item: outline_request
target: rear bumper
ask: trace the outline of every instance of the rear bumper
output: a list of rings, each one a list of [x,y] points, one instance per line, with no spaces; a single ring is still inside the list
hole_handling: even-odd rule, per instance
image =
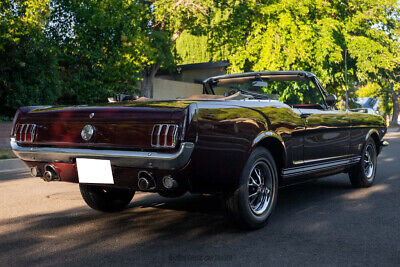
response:
[[[136,168],[112,166],[113,184],[91,183],[93,185],[130,189],[138,191],[140,190],[138,186],[138,176],[141,171],[145,171],[151,174],[154,179],[155,187],[147,191],[153,192],[168,191],[171,189],[166,189],[163,185],[162,179],[166,176],[171,176],[178,182],[179,188],[189,190],[189,177],[191,177],[191,172],[190,163],[181,169],[172,171],[173,170],[162,170],[142,168]],[[39,171],[39,175],[37,177],[43,176],[46,166],[51,165],[55,170],[58,176],[54,181],[73,183],[79,183],[78,172],[76,163],[57,163],[35,162],[25,161],[25,164],[30,168],[35,168]]]
[[[25,161],[34,162],[63,163],[74,163],[76,158],[83,158],[106,159],[110,160],[113,166],[124,167],[160,169],[165,170],[177,170],[185,166],[189,161],[194,148],[194,144],[190,142],[185,142],[181,143],[179,150],[173,153],[148,152],[140,151],[101,150],[87,149],[58,148],[48,147],[25,147],[19,146],[15,139],[16,138],[11,138],[10,143],[12,149],[16,156]]]

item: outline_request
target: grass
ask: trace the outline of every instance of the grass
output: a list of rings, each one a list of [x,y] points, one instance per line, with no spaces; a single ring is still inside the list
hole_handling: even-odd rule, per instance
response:
[[[13,118],[8,116],[0,115],[0,122],[10,122],[14,119]]]
[[[12,151],[11,150],[1,149],[0,150],[0,160],[3,159],[5,159],[16,158],[16,157]]]

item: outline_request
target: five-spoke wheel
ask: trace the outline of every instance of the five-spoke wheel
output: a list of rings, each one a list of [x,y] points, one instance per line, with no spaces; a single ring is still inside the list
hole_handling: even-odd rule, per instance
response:
[[[363,157],[364,165],[364,169],[365,175],[368,180],[371,179],[374,173],[374,168],[375,168],[373,160],[373,153],[375,153],[375,151],[372,146],[371,144],[368,144],[365,149]]]
[[[368,187],[372,185],[374,181],[376,173],[377,158],[377,154],[376,145],[373,139],[369,138],[366,143],[362,151],[362,156],[360,162],[358,163],[349,170],[349,177],[351,182],[354,187]]]
[[[271,172],[269,166],[263,161],[261,160],[255,164],[252,169],[249,176],[248,183],[249,205],[253,213],[258,214],[262,214],[267,208],[270,202],[271,198],[272,187]]]
[[[266,149],[262,147],[258,147],[251,154],[243,170],[240,180],[240,185],[236,190],[228,195],[226,202],[228,212],[242,227],[249,229],[256,229],[262,227],[266,223],[272,212],[275,206],[278,192],[278,180],[276,163],[270,152]]]

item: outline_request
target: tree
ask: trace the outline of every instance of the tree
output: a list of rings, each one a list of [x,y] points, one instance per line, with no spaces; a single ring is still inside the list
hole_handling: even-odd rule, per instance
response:
[[[237,72],[255,70],[282,70],[295,69],[312,71],[319,77],[329,92],[339,94],[343,98],[345,94],[345,60],[346,56],[350,89],[354,90],[355,86],[361,81],[372,80],[371,76],[366,74],[381,68],[387,74],[392,73],[396,60],[389,60],[393,55],[396,59],[395,49],[388,50],[385,46],[388,38],[387,27],[382,29],[381,25],[391,26],[391,17],[398,8],[395,0],[360,1],[356,0],[344,1],[320,1],[308,0],[260,1],[252,0],[248,1],[220,0],[214,2],[210,16],[211,20],[208,35],[212,36],[210,48],[213,52],[215,61],[216,50],[220,48],[230,51],[221,53],[219,59],[227,59],[231,62],[230,72]],[[394,43],[393,48],[398,44],[391,38]]]
[[[57,67],[57,62],[49,44],[43,34],[43,29],[49,13],[48,1],[38,0],[23,1],[5,0],[0,3],[0,113],[11,117],[15,111],[19,106],[26,105],[53,104],[59,96],[60,90]]]
[[[153,80],[160,67],[169,68],[173,67],[175,63],[172,52],[176,41],[181,35],[185,31],[192,33],[198,34],[203,30],[202,26],[207,25],[208,8],[213,1],[209,0],[153,0],[148,2],[151,6],[153,18],[148,22],[151,26],[150,35],[152,42],[152,46],[155,47],[157,52],[151,55],[151,59],[145,67],[141,87],[141,95],[147,97],[151,97]]]
[[[184,31],[178,39],[177,37],[175,48],[176,46],[176,52],[175,59],[177,63],[182,64],[189,64],[194,63],[207,62],[211,61],[212,56],[208,48],[208,41],[206,35],[199,35],[201,36],[194,35],[187,31]]]
[[[196,0],[155,0],[151,1],[117,0],[90,0],[86,1],[72,0],[52,0],[53,11],[47,27],[47,34],[59,48],[57,53],[64,83],[63,96],[62,102],[96,103],[115,93],[132,93],[136,92],[138,82],[141,81],[141,87],[140,91],[143,96],[151,97],[153,79],[160,67],[167,69],[172,68],[175,64],[175,59],[173,55],[175,41],[184,30],[196,32],[196,24],[203,22],[207,11],[203,7],[204,1]]]
[[[400,29],[400,19],[398,15],[399,5],[397,1],[389,1],[385,3],[375,3],[368,13],[369,16],[365,18],[361,17],[357,20],[357,25],[370,25],[370,27],[365,27],[363,32],[358,31],[352,34],[348,41],[350,50],[357,60],[358,78],[362,81],[373,81],[379,85],[380,89],[377,93],[385,98],[390,97],[392,101],[392,108],[393,112],[391,124],[396,126],[399,113],[399,93],[400,69],[399,65],[400,61],[400,41],[399,37]],[[384,103],[387,104],[387,99],[384,99]],[[385,110],[390,108],[386,105]]]
[[[152,61],[153,54],[157,53],[157,47],[154,47],[149,31],[148,23],[151,17],[151,13],[147,4],[138,1],[124,0],[91,0],[85,1],[71,0],[53,0],[51,16],[46,28],[46,33],[56,49],[60,67],[60,71],[63,82],[63,97],[59,100],[65,104],[88,103],[97,103],[106,101],[107,97],[117,93],[135,93],[144,66]]]

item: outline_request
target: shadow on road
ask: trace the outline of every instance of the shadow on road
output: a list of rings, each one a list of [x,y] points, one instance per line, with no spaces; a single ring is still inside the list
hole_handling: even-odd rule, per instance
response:
[[[393,169],[387,159],[393,157],[393,151],[384,151],[380,161],[377,184],[367,189],[352,189],[347,177],[343,174],[304,184],[290,187],[280,190],[277,208],[266,227],[257,231],[245,232],[237,229],[235,225],[224,216],[223,201],[217,196],[187,195],[177,199],[168,199],[155,195],[137,195],[126,211],[118,213],[106,214],[93,211],[85,206],[54,213],[34,214],[0,221],[0,228],[6,230],[0,233],[0,264],[39,264],[66,265],[75,264],[86,265],[109,264],[128,265],[134,263],[147,265],[181,263],[214,263],[219,259],[219,263],[226,265],[233,263],[237,264],[290,265],[350,265],[396,264],[400,263],[399,234],[400,215],[398,206],[400,201],[398,194],[400,188],[398,172]]]
[[[85,207],[67,210],[55,213],[32,215],[16,218],[10,221],[0,221],[0,227],[5,226],[10,230],[0,234],[0,263],[15,264],[43,264],[106,263],[170,263],[177,259],[182,259],[182,255],[214,255],[218,253],[225,259],[246,263],[246,257],[236,256],[250,250],[248,257],[256,252],[276,253],[265,261],[269,263],[283,263],[282,255],[291,252],[297,254],[306,247],[312,250],[325,247],[332,252],[329,242],[334,243],[334,252],[341,251],[337,243],[345,243],[347,238],[353,239],[355,244],[358,237],[352,235],[360,235],[360,229],[353,234],[336,227],[344,222],[350,230],[359,219],[366,221],[379,207],[370,204],[367,208],[355,209],[349,202],[346,208],[344,196],[354,191],[342,175],[336,177],[296,186],[281,190],[277,208],[267,227],[257,231],[249,232],[240,231],[223,215],[224,211],[221,199],[215,196],[187,195],[178,199],[167,199],[154,195],[148,195],[131,204],[128,210],[120,213],[106,214],[93,211]],[[308,252],[303,252],[299,258],[308,263]],[[355,248],[356,253],[363,255],[363,247]],[[336,217],[335,210],[341,213],[342,221]],[[320,258],[318,263],[328,263],[327,259]],[[393,260],[397,255],[386,258]],[[376,197],[372,194],[368,198]],[[366,259],[361,256],[360,261]]]

